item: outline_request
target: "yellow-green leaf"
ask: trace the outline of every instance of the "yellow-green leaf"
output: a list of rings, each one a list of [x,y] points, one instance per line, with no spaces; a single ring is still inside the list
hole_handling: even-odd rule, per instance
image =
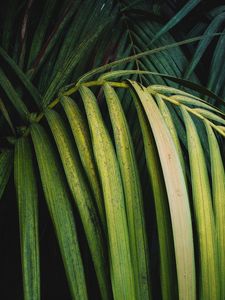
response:
[[[151,127],[157,147],[160,159],[166,187],[169,203],[172,224],[177,272],[179,297],[182,299],[188,299],[192,300],[196,298],[195,273],[194,251],[193,242],[192,224],[191,219],[188,195],[180,160],[170,133],[156,104],[146,88],[132,81],[129,81],[131,86],[136,94],[144,109]]]
[[[84,104],[92,139],[94,153],[101,181],[103,192],[105,205],[107,225],[109,244],[111,278],[113,290],[113,295],[115,300],[135,300],[135,293],[133,273],[133,268],[131,260],[131,255],[125,205],[122,182],[118,163],[113,145],[105,126],[94,94],[87,87],[80,87],[79,90]]]
[[[171,115],[169,110],[166,104],[162,98],[161,98],[160,94],[156,94],[155,97],[156,100],[158,104],[160,111],[169,130],[175,146],[180,160],[183,171],[184,177],[186,174],[185,169],[185,165],[183,156],[181,148],[180,143],[176,129]]]
[[[134,274],[136,289],[136,295],[137,299],[150,299],[151,297],[149,271],[149,253],[147,245],[147,241],[145,223],[143,208],[143,202],[139,176],[131,137],[126,119],[119,99],[113,88],[109,84],[104,84],[104,91],[109,111],[114,134],[114,138],[116,146],[117,155],[120,167],[124,191],[128,224],[129,235],[132,258],[132,262],[134,267]]]
[[[95,161],[88,127],[86,121],[82,115],[77,105],[71,98],[65,96],[60,99],[71,127],[72,132],[75,140],[82,164],[86,173],[87,177],[89,180],[96,202],[101,221],[104,227],[106,228],[105,211],[103,197],[98,177],[98,173]]]
[[[151,188],[152,188],[155,208],[160,254],[160,273],[161,289],[163,300],[177,299],[177,287],[176,270],[174,253],[173,238],[168,201],[164,180],[159,158],[153,135],[146,117],[139,101],[133,91],[132,94],[137,112],[141,128],[144,145],[145,154]],[[151,201],[150,196],[148,200],[145,197],[145,201]]]
[[[181,108],[186,128],[188,145],[188,149],[190,165],[192,190],[194,213],[197,232],[197,236],[199,261],[199,267],[200,267],[198,276],[199,280],[199,297],[204,300],[219,299],[219,295],[220,293],[219,288],[218,265],[217,259],[216,238],[215,223],[212,206],[211,194],[205,159],[204,154],[198,134],[194,123],[190,115],[186,112],[184,108]]]
[[[45,112],[48,122],[57,145],[66,175],[67,181],[80,214],[87,240],[90,250],[99,284],[101,294],[103,299],[110,299],[110,285],[108,269],[106,267],[107,263],[107,249],[104,244],[102,229],[100,223],[91,193],[86,183],[85,178],[80,165],[79,160],[76,154],[76,151],[73,147],[68,134],[61,118],[59,114],[52,110]]]
[[[225,299],[225,250],[225,227],[224,223],[225,217],[225,172],[220,150],[215,134],[210,126],[206,120],[205,124],[207,131],[208,138],[210,151],[211,169],[212,183],[213,209],[214,207],[215,217],[216,232],[218,252],[219,276],[220,278],[220,299]]]

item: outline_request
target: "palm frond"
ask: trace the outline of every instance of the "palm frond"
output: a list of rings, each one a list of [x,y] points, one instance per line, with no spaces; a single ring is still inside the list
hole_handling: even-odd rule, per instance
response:
[[[18,231],[20,235],[22,275],[17,278],[18,286],[23,279],[24,299],[52,298],[52,292],[45,288],[45,278],[51,278],[51,272],[44,277],[41,272],[45,269],[42,253],[46,246],[42,239],[56,239],[55,251],[61,255],[65,273],[59,275],[67,278],[67,283],[62,281],[55,291],[68,283],[71,299],[196,299],[200,298],[217,300],[225,298],[224,277],[225,263],[224,246],[224,204],[225,192],[224,143],[225,131],[224,96],[224,7],[208,1],[191,0],[181,3],[175,0],[159,1],[134,0],[40,1],[31,0],[27,1],[10,0],[1,4],[0,21],[0,191],[1,205],[8,205],[8,199],[17,199]],[[44,227],[42,216],[45,206],[46,201],[46,216],[53,225],[55,235],[38,229],[39,225]],[[6,264],[8,270],[8,260],[4,258],[2,270]],[[9,177],[13,169],[15,178]],[[13,271],[10,276],[17,276]]]

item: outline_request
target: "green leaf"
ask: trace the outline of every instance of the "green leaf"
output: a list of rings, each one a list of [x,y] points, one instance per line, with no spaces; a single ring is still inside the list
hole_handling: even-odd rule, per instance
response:
[[[13,164],[12,160],[13,154],[13,152],[9,150],[2,150],[0,154],[0,199],[1,199],[10,176]]]
[[[36,300],[40,299],[40,274],[39,251],[38,224],[38,209],[37,205],[38,201],[38,195],[31,147],[28,138],[20,138],[16,141],[14,161],[14,174],[16,191],[18,203],[20,234],[21,256],[23,279],[24,299],[29,300],[31,299]]]
[[[152,90],[158,93],[161,93],[174,94],[178,96],[179,95],[190,97],[196,99],[201,99],[182,90],[169,86],[162,85],[156,84],[155,84],[153,85],[148,86],[148,90],[150,91]]]
[[[202,93],[202,94],[210,97],[211,98],[216,100],[223,105],[225,105],[225,103],[223,99],[219,97],[214,93],[203,86],[199,84],[197,84],[191,81],[178,78],[177,78],[173,76],[163,76],[166,78],[171,81],[176,82],[187,88],[189,88],[194,91],[197,91],[198,93]],[[179,92],[178,94],[180,94]],[[151,89],[151,86],[150,87]],[[192,97],[193,99],[193,96]]]
[[[46,107],[52,99],[55,93],[56,89],[62,87],[68,77],[88,50],[96,41],[99,36],[103,31],[107,24],[110,20],[110,18],[101,23],[100,24],[94,33],[88,34],[83,41],[79,43],[69,56],[64,62],[62,66],[60,68],[54,75],[54,77],[43,96],[42,107]]]
[[[196,109],[193,109],[193,111],[198,113],[200,114],[204,117],[208,119],[219,123],[223,125],[225,125],[225,119],[224,119],[220,117],[214,113],[205,109],[198,108],[194,108]]]
[[[106,268],[107,264],[107,252],[104,244],[103,235],[97,212],[95,208],[93,199],[87,184],[86,184],[84,175],[83,175],[79,160],[73,147],[60,115],[56,112],[49,110],[45,114],[58,148],[69,186],[80,215],[92,257],[100,288],[100,291],[103,299],[110,299],[110,287],[108,269]]]
[[[151,297],[149,270],[149,253],[147,245],[147,240],[144,215],[142,193],[135,155],[131,137],[126,119],[119,99],[114,89],[107,84],[103,87],[110,116],[113,129],[117,155],[120,168],[124,191],[125,200],[129,235],[131,252],[132,263],[134,267],[134,274],[137,299],[150,299]]]
[[[225,215],[225,201],[224,203],[225,195],[225,172],[222,159],[220,150],[215,134],[210,126],[206,120],[205,124],[207,132],[209,144],[210,152],[211,167],[212,183],[212,187],[213,205],[215,217],[216,232],[218,252],[219,277],[220,285],[220,299],[225,299],[225,288],[224,284],[225,280],[225,229],[224,223]]]
[[[1,43],[6,51],[8,51],[10,44],[10,40],[12,36],[13,31],[13,27],[16,16],[20,10],[18,8],[18,0],[10,0],[7,2],[7,6],[5,7],[4,14],[4,21],[1,21],[2,25],[2,30]]]
[[[99,81],[116,77],[133,74],[147,74],[155,76],[159,76],[165,79],[167,79],[173,82],[178,83],[183,86],[208,96],[216,100],[223,105],[225,105],[225,103],[223,99],[219,97],[211,91],[201,85],[188,80],[186,80],[173,76],[162,73],[146,71],[130,70],[120,70],[116,71],[113,71],[106,73],[99,77]],[[204,102],[203,100],[198,97],[195,96],[185,92],[180,91],[177,89],[170,87],[166,87],[163,85],[151,85],[147,88],[150,90],[153,89],[157,91],[177,91],[177,93],[184,96],[188,96],[192,98],[200,100]],[[82,79],[77,82],[78,87],[83,80],[84,79]]]
[[[140,75],[141,74],[153,74],[154,76],[154,72],[145,71],[137,70],[116,70],[118,71],[113,71],[102,74],[98,79],[100,81],[104,81],[110,79],[111,81],[111,79],[116,77],[117,78],[123,76],[131,75],[136,74]]]
[[[196,297],[194,252],[192,226],[188,195],[182,168],[181,163],[170,133],[156,104],[146,88],[132,81],[129,81],[132,88],[137,95],[144,109],[153,133],[161,163],[168,197],[173,231],[175,253],[177,272],[179,297],[182,299],[195,299]]]
[[[131,259],[131,253],[129,243],[129,236],[127,224],[126,211],[123,191],[123,187],[118,163],[113,145],[105,126],[94,94],[87,87],[80,87],[79,90],[84,104],[92,139],[94,153],[101,181],[103,192],[105,205],[108,234],[109,244],[111,280],[113,289],[113,295],[115,300],[135,300],[135,291],[133,273],[133,269]]]
[[[193,98],[180,95],[172,95],[174,96],[170,96],[170,99],[174,100],[180,103],[186,105],[195,106],[199,107],[196,109],[203,108],[208,111],[210,111],[209,110],[222,115],[225,115],[222,111],[218,110],[215,106],[213,106],[210,104],[200,99],[198,101],[197,98]]]
[[[103,4],[103,0],[95,1],[85,1],[78,0],[80,1],[76,1],[77,8],[72,21],[66,33],[66,35],[60,48],[59,55],[58,55],[56,63],[54,67],[54,73],[61,69],[62,65],[65,61],[72,53],[77,45],[84,39],[89,35],[93,35],[95,30],[102,21],[102,12],[101,8]],[[108,6],[109,2],[107,1],[105,6]],[[82,60],[86,63],[86,59]]]
[[[40,19],[33,36],[32,39],[32,43],[30,48],[29,57],[27,65],[28,68],[30,68],[32,63],[34,63],[34,60],[36,57],[41,48],[46,32],[50,22],[50,18],[53,17],[52,14],[57,2],[56,0],[46,0],[43,8],[43,12]]]
[[[61,13],[61,17],[59,21],[56,25],[53,31],[49,35],[47,40],[39,52],[32,66],[27,72],[29,78],[33,78],[43,65],[46,61],[50,54],[54,53],[57,46],[58,45],[56,44],[61,42],[61,37],[62,33],[66,30],[66,27],[77,9],[77,1],[72,3],[71,2],[67,3],[67,6],[65,10]],[[53,51],[52,53],[50,52]],[[42,72],[43,74],[43,69]]]
[[[59,165],[57,157],[54,152],[54,150],[44,129],[41,125],[32,123],[31,128],[31,134],[35,150],[45,197],[55,230],[61,253],[71,293],[72,299],[88,299],[86,287],[84,271],[80,252],[72,210],[69,200],[70,198],[68,190],[62,170]]]
[[[200,269],[198,277],[199,279],[199,287],[200,299],[219,299],[220,292],[219,287],[218,265],[217,256],[216,239],[215,222],[213,213],[210,186],[207,171],[204,154],[196,128],[193,121],[187,112],[181,107],[182,112],[187,132],[188,148],[190,165],[194,213],[198,238],[197,236]]]
[[[219,94],[220,90],[224,84],[224,80],[222,74],[224,74],[223,64],[225,52],[225,35],[224,35],[219,38],[219,39],[214,52],[209,73],[209,78],[207,87],[211,90],[215,92],[213,93]],[[223,32],[224,34],[225,32],[225,28]]]
[[[2,113],[10,128],[13,134],[15,135],[15,130],[13,126],[7,110],[4,104],[4,103],[0,97],[0,110]]]
[[[133,60],[136,60],[142,57],[156,53],[162,51],[172,48],[191,43],[198,41],[204,38],[206,37],[204,35],[177,42],[165,45],[162,46],[154,49],[147,50],[137,54],[124,58],[117,60],[99,67],[92,70],[88,72],[78,79],[77,84],[79,84],[82,82],[86,81],[91,77],[96,74],[103,72],[115,66],[119,65],[124,64]],[[218,33],[218,34],[214,34],[211,36],[215,37],[222,34]]]
[[[10,56],[0,47],[0,54],[2,57],[8,64],[19,78],[23,84],[35,101],[36,105],[39,107],[41,103],[41,97],[38,90],[36,88],[31,82],[27,76],[27,75],[23,73],[23,72],[20,68]]]
[[[93,192],[97,206],[100,218],[105,230],[106,230],[106,221],[104,203],[103,197],[100,185],[98,173],[96,163],[94,157],[89,130],[87,123],[77,105],[71,98],[65,96],[61,98],[61,101],[72,130],[73,136],[76,143],[77,148],[80,155],[80,158]]]
[[[166,33],[182,20],[183,20],[183,18],[195,8],[201,1],[199,0],[190,0],[180,9],[178,13],[177,13],[161,28],[159,32],[156,33],[151,43],[153,43],[158,39],[164,34]]]
[[[204,33],[205,38],[204,38],[200,41],[198,45],[191,61],[188,66],[188,67],[185,72],[184,77],[186,79],[190,78],[191,73],[192,74],[200,60],[202,56],[206,50],[211,41],[212,41],[213,35],[219,28],[222,23],[225,19],[225,13],[222,13],[213,19],[213,20],[209,26]]]
[[[9,80],[4,73],[0,67],[0,85],[7,95],[9,99],[15,108],[23,119],[27,119],[29,114],[29,112],[26,106],[14,88]]]
[[[146,66],[146,70],[159,71],[157,72],[173,75],[180,78],[182,77],[183,66],[187,64],[187,60],[182,52],[180,46],[175,48],[167,49],[168,50],[157,52],[150,56],[141,58],[141,62]],[[155,33],[161,30],[162,25],[155,22],[143,20],[142,21],[134,24],[130,23],[133,29],[132,34],[134,41],[135,46],[139,48],[138,52],[140,52],[148,49],[150,41],[154,39]],[[174,43],[174,38],[168,33],[155,42],[154,48],[158,48],[167,44]],[[157,78],[156,82],[148,81],[151,83],[160,83]],[[149,63],[154,66],[152,68]],[[197,79],[194,77],[193,75],[193,79]]]

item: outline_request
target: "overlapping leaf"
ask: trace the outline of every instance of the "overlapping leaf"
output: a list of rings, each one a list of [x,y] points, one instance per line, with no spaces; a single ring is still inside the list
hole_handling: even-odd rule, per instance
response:
[[[72,210],[70,202],[69,203],[70,198],[68,190],[62,170],[59,165],[55,152],[43,127],[37,124],[32,124],[31,129],[31,133],[39,168],[40,174],[45,197],[55,230],[65,268],[65,271],[67,276],[72,298],[75,299],[88,299],[87,294],[84,271],[80,252]]]
[[[126,299],[128,300],[135,299],[135,289],[133,273],[133,267],[131,259],[131,252],[130,248],[125,205],[122,183],[119,167],[114,148],[113,147],[112,142],[104,125],[95,97],[88,88],[83,87],[78,91],[80,91],[87,115],[89,127],[91,132],[94,153],[98,168],[102,185],[105,205],[109,245],[110,261],[111,263],[110,268],[114,299]]]
[[[24,299],[29,300],[29,299],[40,300],[40,268],[39,247],[38,224],[38,193],[36,181],[36,176],[34,167],[31,147],[28,138],[21,138],[17,140],[15,148],[14,169],[15,184],[17,195],[19,216],[20,232],[21,256],[23,279]]]
[[[57,144],[64,168],[69,186],[80,214],[83,225],[90,250],[98,279],[101,293],[103,299],[110,299],[111,297],[110,293],[109,272],[105,267],[107,263],[107,248],[104,244],[103,232],[101,226],[91,193],[85,181],[79,161],[75,151],[73,147],[61,118],[55,111],[47,111],[45,114]]]
[[[134,268],[134,275],[137,294],[136,298],[145,299],[151,299],[149,270],[149,253],[147,245],[147,240],[143,206],[143,202],[140,182],[132,141],[124,113],[118,97],[113,88],[106,84],[104,86],[104,91],[108,107],[113,128],[118,160],[119,162],[123,184],[126,207],[128,227],[132,261]]]
[[[4,192],[4,191],[9,179],[13,165],[12,161],[13,153],[11,150],[2,150],[0,154],[0,200],[2,196]]]

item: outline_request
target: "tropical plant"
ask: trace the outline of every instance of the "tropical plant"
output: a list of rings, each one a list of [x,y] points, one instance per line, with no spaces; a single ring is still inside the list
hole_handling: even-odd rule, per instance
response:
[[[225,37],[224,32],[225,7],[215,2],[191,0],[179,4],[175,1],[112,1],[108,0],[62,1],[55,0],[39,1],[30,0],[26,1],[10,0],[1,8],[0,61],[0,191],[1,247],[2,299],[9,299],[128,299],[225,299],[225,182],[224,151],[225,123],[224,100],[225,95],[224,48]]]

